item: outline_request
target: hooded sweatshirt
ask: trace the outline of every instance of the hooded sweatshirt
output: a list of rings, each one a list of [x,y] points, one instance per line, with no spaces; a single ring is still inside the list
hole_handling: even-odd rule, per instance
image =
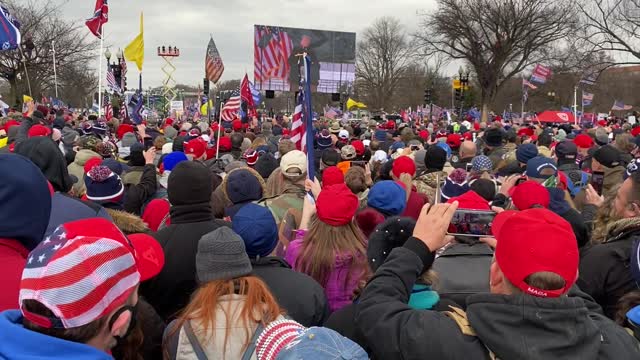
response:
[[[28,158],[38,167],[56,191],[64,192],[68,192],[71,188],[73,184],[72,180],[67,170],[66,162],[55,142],[47,137],[35,137],[25,140],[16,147],[15,152]]]
[[[85,344],[73,342],[49,336],[26,329],[22,325],[23,318],[20,312],[16,310],[11,310],[0,313],[0,358],[5,359],[24,359],[35,360],[58,359],[63,358],[67,360],[83,360],[87,359],[100,360],[109,360],[113,359],[109,354],[91,346]]]
[[[0,280],[0,311],[12,308],[17,308],[19,288],[22,273],[29,251],[36,247],[43,237],[47,226],[51,209],[51,197],[46,180],[38,168],[27,159],[19,155],[3,154],[0,158],[0,170],[2,181],[0,188],[0,270],[1,275]]]

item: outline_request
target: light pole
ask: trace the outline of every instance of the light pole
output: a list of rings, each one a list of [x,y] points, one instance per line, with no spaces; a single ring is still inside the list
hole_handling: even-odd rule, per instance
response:
[[[465,71],[461,66],[458,71],[460,82],[460,110],[459,119],[463,118],[462,117],[464,104],[464,93],[466,88],[468,88],[469,77],[470,73]]]

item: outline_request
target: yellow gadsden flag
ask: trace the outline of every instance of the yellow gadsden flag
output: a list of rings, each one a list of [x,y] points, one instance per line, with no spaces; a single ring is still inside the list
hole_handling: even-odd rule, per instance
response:
[[[27,95],[23,95],[23,103],[27,103],[33,101],[33,98]]]
[[[139,71],[142,71],[143,64],[144,58],[144,42],[143,19],[143,15],[141,12],[140,21],[140,32],[128,46],[124,49],[124,53],[126,60],[130,61],[135,62]]]
[[[346,104],[346,108],[349,109],[356,107],[360,109],[364,108],[368,108],[367,107],[364,103],[358,102],[350,98],[349,98]]]

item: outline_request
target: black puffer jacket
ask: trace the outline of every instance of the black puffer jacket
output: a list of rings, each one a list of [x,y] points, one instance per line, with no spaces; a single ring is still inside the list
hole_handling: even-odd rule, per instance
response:
[[[479,294],[468,297],[466,317],[471,329],[475,330],[476,336],[463,334],[461,328],[450,316],[441,312],[411,309],[407,304],[413,284],[424,269],[430,268],[435,256],[420,240],[411,237],[403,247],[394,249],[367,285],[356,308],[356,323],[377,359],[489,359],[488,348],[500,359],[568,359],[585,360],[608,359],[640,359],[640,351],[637,341],[623,329],[599,313],[594,312],[588,297],[564,296],[557,298],[538,298],[522,294],[516,295]]]
[[[277,257],[267,257],[258,259],[252,259],[253,273],[265,282],[278,302],[280,306],[286,310],[288,316],[306,327],[322,326],[328,317],[330,312],[324,289],[312,278],[305,274],[294,271],[286,261]]]
[[[631,275],[630,266],[630,259],[633,242],[640,239],[640,218],[630,218],[617,221],[609,225],[607,238],[604,243],[589,246],[582,250],[581,255],[579,278],[577,282],[581,289],[593,297],[597,303],[601,305],[606,315],[611,318],[615,316],[618,300],[627,293],[638,288]]]

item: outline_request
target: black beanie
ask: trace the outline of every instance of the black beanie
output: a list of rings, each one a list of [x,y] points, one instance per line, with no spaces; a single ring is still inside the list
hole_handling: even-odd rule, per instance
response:
[[[204,203],[209,203],[213,191],[212,176],[208,168],[203,164],[199,162],[183,161],[175,167],[169,176],[168,183],[168,199],[173,206],[178,205],[188,205]]]
[[[613,168],[621,165],[620,157],[621,154],[619,150],[614,147],[610,145],[605,145],[596,150],[593,155],[593,158],[599,162],[599,163],[608,168]]]
[[[277,159],[275,159],[274,155],[270,153],[266,153],[261,155],[258,160],[254,166],[254,170],[256,170],[264,179],[268,179],[273,172],[279,165]]]
[[[403,246],[404,244],[412,234],[416,224],[414,219],[406,217],[390,217],[383,223],[378,225],[375,230],[370,234],[367,250],[367,256],[371,269],[375,271],[381,266],[394,248]]]
[[[182,136],[178,136],[173,140],[172,151],[175,152],[184,152],[184,142],[185,138]]]
[[[427,170],[436,169],[442,171],[446,163],[447,157],[447,153],[445,150],[438,146],[433,145],[428,148],[424,160],[425,166]]]

